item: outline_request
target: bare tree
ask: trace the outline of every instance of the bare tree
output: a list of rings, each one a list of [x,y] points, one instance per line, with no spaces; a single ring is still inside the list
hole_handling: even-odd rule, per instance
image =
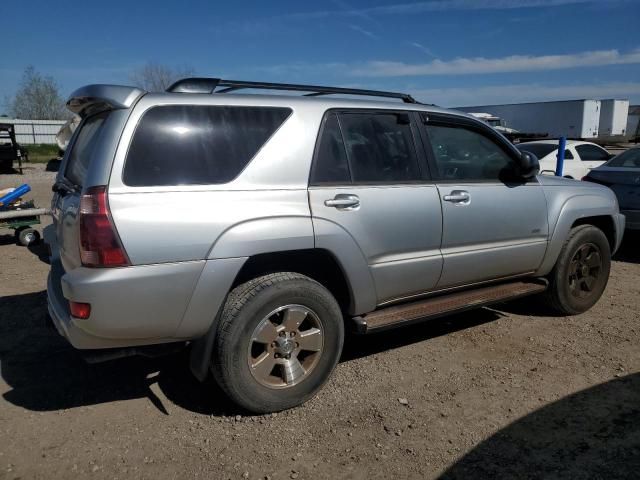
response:
[[[165,91],[172,83],[181,78],[194,76],[194,69],[190,67],[179,67],[175,68],[155,63],[150,62],[136,69],[130,75],[130,80],[138,87],[150,92],[158,92]]]
[[[65,103],[59,92],[59,88],[55,80],[50,76],[44,76],[37,72],[33,66],[28,66],[25,70],[18,90],[13,99],[8,101],[9,113],[16,118],[39,120],[65,119],[70,117],[70,113],[65,108]]]

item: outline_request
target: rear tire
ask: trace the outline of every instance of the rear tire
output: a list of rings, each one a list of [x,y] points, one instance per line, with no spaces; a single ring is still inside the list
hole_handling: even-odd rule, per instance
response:
[[[38,231],[32,228],[28,227],[22,227],[16,231],[16,238],[18,243],[24,246],[28,246],[37,244],[40,240],[40,235]]]
[[[599,229],[591,225],[581,225],[572,229],[561,251],[555,266],[549,276],[549,287],[546,293],[547,303],[558,312],[565,315],[573,315],[585,312],[593,306],[600,298],[608,282],[611,260],[611,255],[609,243],[604,233]]]
[[[259,277],[236,287],[227,298],[217,328],[211,365],[213,376],[224,391],[235,403],[254,413],[274,412],[300,405],[313,397],[325,383],[339,360],[344,340],[344,323],[340,308],[331,293],[318,282],[297,273],[281,272]]]

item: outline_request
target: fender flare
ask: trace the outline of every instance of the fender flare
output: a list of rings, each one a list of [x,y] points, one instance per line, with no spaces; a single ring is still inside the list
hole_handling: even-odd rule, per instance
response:
[[[340,225],[324,220],[313,219],[313,224],[310,217],[281,217],[252,220],[235,225],[227,230],[219,237],[210,250],[207,263],[212,265],[212,274],[207,276],[207,267],[199,280],[181,327],[189,325],[198,317],[209,311],[208,326],[199,322],[197,339],[193,343],[190,361],[190,366],[193,374],[202,381],[206,378],[215,339],[216,327],[227,293],[237,274],[248,258],[254,255],[283,251],[318,249],[326,250],[335,258],[345,277],[350,293],[349,315],[363,314],[375,309],[377,300],[375,286],[369,267],[360,248],[352,237]],[[223,295],[209,295],[218,275],[213,274],[222,267],[227,270],[229,285]],[[182,335],[193,333],[180,328]]]
[[[567,238],[573,224],[577,221],[586,218],[600,216],[606,216],[611,217],[615,230],[616,241],[615,246],[619,246],[621,235],[619,229],[618,213],[614,202],[610,205],[603,204],[603,199],[602,195],[593,195],[588,194],[574,196],[569,198],[560,206],[556,221],[552,231],[544,258],[536,274],[540,276],[547,275],[553,268],[559,256],[561,250]],[[550,208],[550,216],[553,214]],[[616,250],[612,247],[612,253]]]

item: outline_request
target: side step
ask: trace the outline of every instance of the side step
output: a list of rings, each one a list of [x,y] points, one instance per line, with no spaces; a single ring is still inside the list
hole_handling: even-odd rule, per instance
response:
[[[542,292],[547,289],[547,282],[542,279],[530,279],[498,284],[445,294],[401,305],[384,308],[353,319],[356,325],[356,332],[362,334],[373,333],[449,314]]]

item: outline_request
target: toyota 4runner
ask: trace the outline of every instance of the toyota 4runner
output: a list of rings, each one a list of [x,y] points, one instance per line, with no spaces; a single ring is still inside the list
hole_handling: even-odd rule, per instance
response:
[[[539,294],[564,316],[584,312],[596,303],[608,282],[611,254],[619,247],[625,224],[612,191],[600,185],[538,175],[538,161],[531,153],[520,152],[487,124],[465,114],[418,103],[407,94],[303,85],[274,84],[199,78],[178,81],[162,94],[125,86],[89,85],[74,92],[66,105],[83,120],[71,140],[55,183],[52,204],[54,223],[44,231],[52,252],[47,306],[58,331],[76,348],[112,357],[163,344],[191,344],[191,369],[201,381],[210,372],[232,400],[251,412],[270,412],[296,406],[312,397],[328,379],[342,352],[345,328],[366,334],[529,294]],[[305,92],[303,96],[239,94],[240,89]],[[385,101],[355,100],[355,96],[381,97]]]

